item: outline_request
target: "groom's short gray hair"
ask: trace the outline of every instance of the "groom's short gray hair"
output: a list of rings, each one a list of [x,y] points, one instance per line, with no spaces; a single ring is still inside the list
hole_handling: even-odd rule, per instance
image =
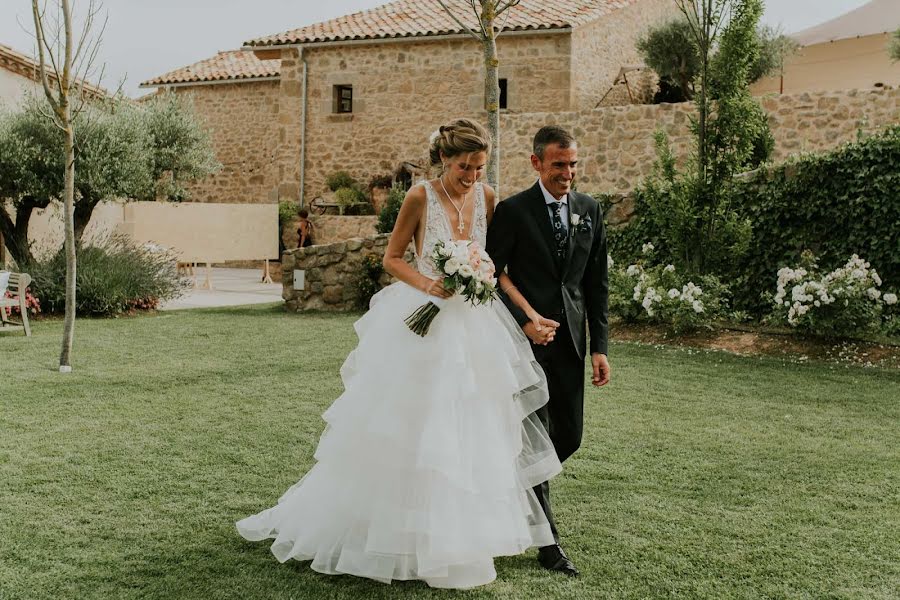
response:
[[[565,149],[577,144],[575,138],[566,130],[558,126],[553,125],[549,125],[541,128],[536,134],[533,141],[533,154],[542,160],[546,147],[552,144],[556,144]]]

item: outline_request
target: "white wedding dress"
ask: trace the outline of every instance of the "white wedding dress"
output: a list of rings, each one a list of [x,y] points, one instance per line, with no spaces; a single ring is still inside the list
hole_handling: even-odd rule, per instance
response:
[[[400,281],[374,295],[369,311],[354,324],[360,342],[340,369],[345,391],[322,416],[327,423],[315,453],[316,465],[281,497],[276,506],[236,523],[241,535],[251,541],[274,538],[271,550],[278,560],[312,560],[311,568],[322,573],[356,575],[384,582],[415,579],[434,587],[467,588],[490,583],[496,576],[493,557],[520,553],[529,547],[554,544],[550,528],[531,488],[557,474],[562,469],[547,433],[533,412],[549,400],[545,378],[522,331],[501,301],[475,308],[456,296],[445,302],[424,338],[411,332],[403,321],[431,297]],[[433,188],[426,182],[427,212],[422,255],[417,257],[417,268],[426,275],[437,276],[429,256],[436,241],[453,239],[449,222]],[[475,221],[470,238],[485,246],[486,222],[483,187],[477,183],[475,194]]]

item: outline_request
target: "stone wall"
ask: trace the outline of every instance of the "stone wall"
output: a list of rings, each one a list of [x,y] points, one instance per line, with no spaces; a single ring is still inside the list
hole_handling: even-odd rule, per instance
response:
[[[295,311],[317,310],[334,311],[346,311],[358,308],[358,298],[357,283],[363,271],[362,260],[369,255],[375,255],[379,260],[383,258],[389,238],[387,234],[368,238],[358,238],[332,244],[287,251],[282,258],[282,274],[283,296],[288,310]],[[294,290],[294,270],[305,270],[305,290]],[[385,272],[380,281],[382,286],[390,284],[394,279]],[[414,261],[411,249],[405,257],[408,262]]]
[[[593,109],[609,90],[603,105],[608,106],[633,104],[624,85],[617,85],[610,91],[614,81],[622,67],[641,66],[643,62],[636,49],[636,40],[651,27],[680,14],[673,0],[640,0],[624,8],[619,8],[597,21],[575,28],[572,34],[572,65],[575,100],[572,107],[581,110]],[[648,73],[631,72],[630,76],[632,92],[644,98],[648,95],[652,99],[651,85],[655,86],[655,79]]]
[[[305,194],[307,201],[325,192],[324,177],[338,170],[345,170],[364,185],[375,175],[392,173],[402,162],[422,163],[427,153],[428,137],[440,124],[465,115],[486,121],[483,94],[483,57],[476,41],[464,39],[343,45],[307,49],[303,55],[308,65],[308,105]],[[539,110],[560,111],[571,110],[570,34],[538,34],[501,37],[498,43],[501,78],[508,78],[509,114]],[[299,146],[302,106],[302,64],[296,50],[283,50],[282,55],[281,83],[282,93],[282,124],[276,153],[280,198],[294,200],[299,196]],[[333,114],[332,97],[334,85],[353,85],[353,114]]]
[[[369,238],[377,235],[376,228],[378,217],[374,216],[348,216],[314,215],[309,218],[313,224],[314,232],[314,241],[316,245],[325,245],[354,238]],[[297,248],[299,237],[297,232],[299,220],[295,220],[282,231],[283,242],[286,248]]]
[[[424,162],[428,136],[438,124],[463,115],[485,120],[481,105],[481,56],[474,43],[463,40],[329,46],[308,50],[309,91],[305,200],[324,194],[324,177],[337,170],[347,170],[364,185],[375,175],[391,173],[404,161]],[[651,170],[654,161],[653,132],[662,127],[669,135],[679,156],[687,155],[690,143],[689,116],[695,111],[692,104],[632,105],[582,109],[574,105],[588,105],[608,83],[587,83],[603,68],[598,57],[590,65],[582,55],[604,54],[596,46],[604,38],[588,26],[582,33],[501,37],[501,74],[510,80],[510,109],[502,113],[501,196],[531,185],[535,178],[529,160],[532,135],[541,125],[557,123],[570,129],[580,141],[582,163],[579,176],[579,189],[591,192],[623,192],[634,188]],[[283,50],[281,81],[192,87],[195,103],[214,129],[214,143],[225,170],[193,186],[195,201],[268,202],[299,199],[302,86],[302,64],[296,50]],[[900,91],[892,88],[867,91],[803,93],[762,98],[776,141],[775,161],[801,151],[823,151],[855,138],[858,127],[873,129],[900,121]],[[340,82],[354,85],[354,112],[350,115],[331,114],[331,89]],[[666,14],[657,0],[646,0],[622,11],[657,7],[656,19]],[[607,69],[631,58],[624,52],[605,64]],[[574,85],[566,65],[573,59]]]
[[[279,81],[194,86],[175,88],[176,92],[191,95],[197,113],[202,116],[211,133],[213,146],[222,168],[219,172],[188,186],[192,201],[224,203],[276,203],[277,172],[275,167],[276,143],[279,133]]]
[[[690,148],[689,116],[695,112],[692,103],[637,106],[606,107],[589,111],[508,115],[502,121],[504,139],[501,154],[504,187],[501,196],[532,185],[537,178],[528,160],[533,133],[542,125],[556,123],[568,128],[580,142],[579,189],[586,192],[627,192],[651,172],[655,157],[653,134],[658,127],[668,132],[677,156],[686,157]],[[760,100],[767,113],[776,144],[773,161],[781,161],[794,153],[825,151],[856,138],[858,129],[871,131],[900,122],[900,89],[886,90],[806,93],[765,97]]]
[[[212,129],[215,147],[224,170],[192,186],[194,200],[210,202],[270,202],[299,200],[303,99],[303,63],[307,64],[306,147],[304,193],[306,201],[325,193],[324,178],[338,170],[346,170],[364,185],[374,176],[393,173],[403,162],[424,163],[429,135],[439,125],[462,115],[485,121],[482,52],[477,42],[463,35],[454,39],[377,41],[371,43],[331,44],[303,49],[283,49],[280,81],[179,87],[179,93],[190,93]],[[554,113],[592,108],[607,90],[621,67],[635,62],[634,41],[637,35],[672,9],[671,0],[630,0],[618,3],[606,17],[568,33],[539,31],[499,37],[500,77],[509,81],[507,117],[539,111]],[[335,114],[333,94],[335,85],[353,85],[353,114]],[[624,87],[619,86],[606,102],[628,102]]]
[[[591,192],[625,192],[639,184],[651,171],[655,156],[653,132],[660,127],[667,132],[677,155],[686,157],[690,148],[689,118],[695,111],[692,103],[676,104],[613,106],[577,111],[520,112],[509,111],[501,115],[503,138],[501,149],[502,196],[531,185],[536,178],[529,161],[532,136],[544,124],[560,124],[573,132],[580,142],[581,161],[579,189]],[[774,160],[780,161],[797,152],[828,150],[855,138],[858,128],[873,130],[900,121],[900,90],[877,90],[769,96],[761,99],[776,141]],[[349,129],[344,137],[327,127],[310,129],[309,135],[323,141],[341,139],[341,144],[323,145],[309,157],[307,198],[311,198],[325,175],[342,166],[354,165],[360,172],[383,172],[407,157],[421,156],[431,123],[415,127],[398,122],[395,130],[390,115],[397,115],[387,105],[381,117],[382,125],[373,129],[374,134],[391,140],[383,152],[375,149],[377,138],[358,135],[355,121],[339,123]],[[317,172],[320,157],[334,167]],[[319,147],[311,141],[310,148]]]

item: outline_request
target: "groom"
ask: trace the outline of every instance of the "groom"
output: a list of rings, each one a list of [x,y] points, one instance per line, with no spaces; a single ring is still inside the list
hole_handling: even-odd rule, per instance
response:
[[[581,443],[583,426],[584,364],[587,343],[585,324],[590,332],[590,352],[593,386],[606,386],[611,375],[607,358],[608,314],[607,242],[601,207],[592,197],[572,191],[578,160],[577,142],[566,130],[555,126],[545,126],[536,133],[531,164],[540,177],[532,187],[497,204],[487,237],[487,250],[499,272],[505,268],[515,287],[545,320],[539,327],[503,294],[503,300],[532,343],[534,354],[547,376],[550,400],[538,413],[549,433],[560,461],[564,461],[576,451]],[[550,504],[549,483],[545,482],[534,490],[551,526],[557,544],[540,548],[537,558],[543,567],[573,576],[578,576],[578,570],[562,549]]]

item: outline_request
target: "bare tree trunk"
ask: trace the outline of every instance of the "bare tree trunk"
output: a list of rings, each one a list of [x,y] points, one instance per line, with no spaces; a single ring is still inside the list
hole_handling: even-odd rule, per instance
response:
[[[39,0],[32,0],[32,8],[39,59],[41,82],[49,105],[54,113],[49,116],[64,133],[65,168],[64,179],[64,217],[66,268],[66,294],[64,328],[59,364],[59,371],[63,373],[71,372],[71,358],[76,312],[76,252],[74,224],[75,150],[74,120],[71,92],[79,89],[74,69],[75,61],[82,50],[93,14],[93,2],[91,2],[89,18],[77,49],[74,35],[70,0],[59,0],[59,7],[62,18],[62,24],[57,20],[53,38],[54,49],[45,34],[45,15],[40,6]],[[52,66],[55,89],[51,91],[48,58]],[[60,43],[64,45],[61,57],[58,53]],[[60,24],[62,28],[62,37],[60,37]]]
[[[495,190],[496,196],[500,197],[500,155],[499,84],[499,61],[494,28],[495,8],[492,0],[482,0],[482,10],[481,15],[482,27],[488,34],[482,40],[485,70],[485,94],[486,108],[488,115],[488,128],[491,139],[491,149],[487,167],[487,176],[488,182]]]
[[[466,0],[478,21],[477,27],[473,28],[464,23],[459,14],[449,7],[445,0],[437,0],[447,13],[455,20],[462,30],[468,33],[482,44],[485,71],[484,92],[486,109],[488,117],[488,129],[491,139],[491,152],[488,158],[487,173],[488,182],[495,190],[498,198],[500,194],[500,140],[499,97],[500,93],[499,82],[499,60],[496,41],[497,31],[497,19],[505,12],[517,6],[521,0]]]
[[[74,334],[74,329],[76,314],[76,247],[74,227],[75,138],[71,118],[70,106],[67,101],[63,106],[64,114],[64,122],[68,124],[65,137],[66,166],[64,186],[64,215],[66,270],[66,291],[65,314],[63,336],[60,358],[60,370],[64,372],[71,369],[71,356]]]

